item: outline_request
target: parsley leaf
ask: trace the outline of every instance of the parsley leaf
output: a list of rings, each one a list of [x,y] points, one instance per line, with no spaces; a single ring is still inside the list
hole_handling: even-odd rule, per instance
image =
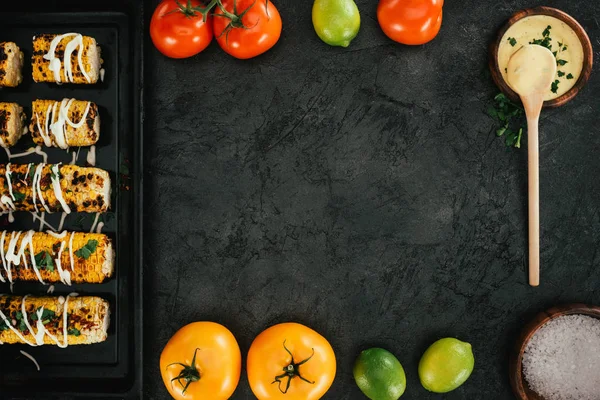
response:
[[[80,332],[77,328],[72,328],[68,329],[68,335],[72,335],[78,337],[76,336],[80,336],[81,333]]]
[[[87,260],[96,250],[98,244],[97,240],[90,239],[85,246],[75,252],[75,254],[79,257]]]
[[[565,77],[570,80],[570,79],[574,79],[574,76],[570,73]]]
[[[13,192],[13,195],[15,199],[15,201],[21,201],[25,199],[25,194],[18,192]]]
[[[523,121],[524,111],[520,105],[514,103],[503,94],[501,93],[494,97],[495,104],[489,108],[487,113],[501,124],[499,128],[497,128],[495,132],[498,137],[503,137],[507,147],[520,147],[520,142],[524,131],[523,126],[525,122]]]
[[[550,34],[550,30],[553,28],[549,25],[548,25],[545,30],[544,30],[542,34],[544,37],[548,37]]]
[[[18,310],[15,314],[15,318],[18,323],[18,328],[21,332],[25,332],[28,331],[28,328],[24,320],[24,318],[23,314],[19,311]]]
[[[9,329],[9,327],[5,321],[3,320],[5,319],[0,319],[0,332],[1,332],[5,330]]]
[[[35,255],[35,263],[37,268],[39,269],[43,268],[47,270],[52,272],[55,270],[54,266],[54,262],[49,252],[45,250],[44,250]]]
[[[562,77],[566,74],[562,71],[559,70],[557,71],[558,77]]]
[[[515,38],[511,37],[510,37],[507,39],[512,47],[513,47],[517,44],[517,40]]]
[[[51,310],[44,308],[42,312],[42,323],[45,325],[51,322],[56,316],[55,312]],[[30,320],[34,321],[38,321],[38,317],[37,312],[34,312],[31,316]]]
[[[562,60],[557,60],[557,65],[562,66],[563,66],[569,62],[565,60],[560,59]]]
[[[552,84],[551,86],[551,90],[553,93],[557,93],[558,88],[558,84],[561,82],[559,80],[555,80]]]

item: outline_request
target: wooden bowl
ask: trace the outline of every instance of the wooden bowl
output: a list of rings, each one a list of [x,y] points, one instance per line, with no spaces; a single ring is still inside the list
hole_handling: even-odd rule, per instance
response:
[[[512,15],[505,25],[500,29],[495,40],[491,44],[489,50],[489,66],[493,80],[503,93],[513,101],[519,103],[521,98],[511,89],[505,81],[502,75],[498,64],[497,55],[499,46],[503,36],[510,27],[516,22],[526,17],[536,15],[545,15],[554,17],[562,21],[572,28],[578,37],[582,45],[584,53],[583,68],[580,76],[576,83],[569,91],[557,98],[544,102],[544,107],[557,107],[562,105],[573,99],[586,84],[592,71],[593,61],[593,52],[591,42],[587,34],[583,28],[574,18],[562,11],[551,7],[540,6],[535,8],[521,10]]]
[[[511,355],[509,366],[510,382],[517,399],[524,400],[544,400],[544,398],[531,390],[528,386],[523,375],[522,366],[523,355],[526,347],[529,341],[533,336],[543,325],[551,320],[561,316],[577,314],[594,317],[600,319],[600,307],[581,304],[569,304],[566,305],[554,307],[537,315],[531,322],[526,325],[518,339]]]

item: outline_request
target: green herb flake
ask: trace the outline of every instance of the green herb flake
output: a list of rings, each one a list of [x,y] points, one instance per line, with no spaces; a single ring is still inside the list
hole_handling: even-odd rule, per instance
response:
[[[542,35],[545,37],[549,37],[550,33],[550,31],[552,28],[549,24],[543,32]]]
[[[568,78],[569,80],[574,79],[574,76],[570,73],[566,76],[567,80]]]
[[[496,119],[501,125],[501,126],[494,131],[498,137],[504,137],[505,144],[509,147],[520,147],[520,143],[524,130],[522,126],[525,122],[523,121],[524,111],[520,105],[514,103],[503,94],[501,93],[494,97],[494,106],[488,109],[487,114]]]
[[[0,332],[1,332],[5,330],[9,329],[9,327],[5,321],[3,320],[5,319],[0,319]]]
[[[68,334],[69,335],[76,336],[76,337],[80,336],[81,333],[80,332],[77,328],[71,328],[67,330]]]
[[[512,47],[513,47],[517,44],[517,40],[515,38],[511,37],[510,37],[507,39]]]
[[[562,77],[566,75],[565,74],[563,71],[558,70],[557,73],[558,77]]]
[[[96,250],[98,244],[97,240],[90,239],[85,246],[75,252],[75,254],[79,257],[87,260]]]
[[[26,196],[25,195],[25,194],[18,192],[13,192],[14,200],[20,202],[24,200]]]
[[[560,59],[561,60],[557,60],[557,65],[562,66],[566,65],[568,62],[568,61]]]
[[[18,323],[18,327],[19,331],[24,332],[28,331],[28,328],[24,319],[23,314],[19,311],[18,310],[15,314],[15,318]]]
[[[55,268],[54,266],[54,262],[51,255],[48,251],[44,250],[35,255],[35,263],[36,268],[41,269],[45,269],[49,271],[54,272]]]
[[[45,325],[51,322],[56,316],[55,312],[51,310],[47,309],[44,308],[42,312],[42,323]],[[33,321],[37,321],[38,317],[37,312],[35,312],[31,315],[30,319]],[[39,310],[41,308],[38,308],[38,312]]]
[[[551,90],[553,93],[557,93],[558,89],[558,86],[560,82],[559,80],[555,80],[552,84],[551,86]]]

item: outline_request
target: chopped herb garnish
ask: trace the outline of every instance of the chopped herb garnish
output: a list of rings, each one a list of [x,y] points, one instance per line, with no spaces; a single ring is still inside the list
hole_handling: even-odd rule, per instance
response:
[[[87,260],[96,250],[98,244],[97,240],[90,239],[85,246],[75,252],[75,254],[79,257]]]
[[[39,269],[43,268],[47,270],[52,272],[55,270],[54,266],[54,262],[51,255],[48,251],[44,250],[35,255],[35,263],[37,268]]]
[[[42,312],[42,323],[45,325],[51,322],[56,316],[55,312],[51,310],[47,309],[44,308]],[[38,321],[38,317],[37,312],[34,312],[31,316],[30,320],[34,321]]]
[[[568,62],[568,61],[560,59],[561,60],[557,60],[557,65],[562,66],[566,65]]]
[[[558,87],[558,86],[560,82],[559,80],[555,80],[552,84],[551,86],[551,90],[553,93],[557,93]]]
[[[562,71],[558,70],[557,73],[558,77],[562,77],[566,74]]]
[[[4,331],[5,330],[9,329],[9,327],[4,320],[5,319],[0,319],[0,332]]]
[[[499,137],[504,137],[506,146],[511,147],[520,147],[521,138],[524,131],[522,126],[524,125],[523,119],[524,111],[522,107],[509,100],[504,94],[501,93],[494,97],[495,105],[488,110],[488,114],[497,120],[501,125],[496,131],[496,135]]]
[[[557,57],[558,51],[553,51],[555,52],[552,52],[555,58]]]
[[[35,168],[31,168],[30,166],[28,177],[33,180],[33,178],[35,174]],[[32,166],[33,166],[33,164],[29,164]]]
[[[570,73],[565,77],[570,80],[570,79],[574,79],[574,76]]]
[[[21,201],[25,199],[25,194],[18,192],[13,192],[13,195],[15,199],[15,201]]]
[[[517,44],[517,40],[515,38],[511,37],[510,37],[507,39],[512,47],[513,47]]]
[[[28,331],[28,328],[24,319],[23,314],[19,311],[18,310],[15,314],[15,318],[18,323],[18,329],[22,332]]]
[[[552,50],[551,39],[549,36],[547,36],[542,39],[535,39],[528,44],[533,44],[542,46],[547,48],[550,50]]]
[[[80,332],[77,328],[72,328],[68,329],[68,335],[76,336],[80,336],[81,333]]]
[[[544,37],[548,37],[550,34],[550,30],[553,28],[549,25],[548,25],[545,30],[544,30],[542,34]]]

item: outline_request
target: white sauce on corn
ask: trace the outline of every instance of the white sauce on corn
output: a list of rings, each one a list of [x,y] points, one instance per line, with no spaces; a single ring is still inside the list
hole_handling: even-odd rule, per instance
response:
[[[53,140],[57,147],[64,149],[70,148],[67,137],[67,125],[77,129],[85,124],[92,103],[88,101],[81,119],[76,123],[71,120],[69,116],[69,111],[75,99],[70,99],[64,98],[61,102],[57,101],[47,108],[46,112],[45,127],[45,131],[40,124],[39,116],[36,112],[36,125],[46,147],[53,147]]]
[[[104,226],[104,222],[102,222],[98,223],[98,224],[95,232],[99,234],[101,233]]]
[[[76,47],[78,50],[78,64],[81,71],[88,83],[91,83],[91,79],[85,70],[82,59],[84,47],[83,42],[83,36],[78,33],[67,33],[62,35],[58,35],[53,38],[48,51],[43,57],[45,59],[50,61],[49,70],[53,72],[54,78],[57,83],[61,83],[61,77],[60,73],[61,69],[61,64],[60,60],[55,54],[57,45],[65,38],[74,36],[65,47],[63,61],[65,78],[69,80],[70,83],[74,82],[71,63],[71,56]]]
[[[65,201],[62,193],[62,189],[60,186],[60,172],[59,170],[60,164],[56,164],[51,167],[52,174],[51,175],[51,180],[54,193],[55,196],[58,201],[66,214],[70,214],[71,210],[69,206]]]
[[[67,328],[68,306],[69,298],[78,296],[78,293],[71,293],[64,298],[63,296],[58,297],[58,301],[63,307],[63,311],[62,315],[63,321],[63,343],[60,343],[59,339],[48,331],[43,323],[42,318],[44,308],[42,307],[35,311],[37,316],[36,326],[37,332],[34,331],[28,320],[28,315],[25,308],[26,300],[29,295],[23,296],[21,303],[21,311],[26,327],[35,340],[35,343],[31,342],[24,337],[19,330],[13,326],[16,325],[16,321],[9,320],[5,314],[0,310],[0,317],[9,328],[25,343],[32,347],[36,347],[44,344],[44,338],[46,335],[52,339],[59,348],[66,348],[68,345],[68,332]]]
[[[100,72],[100,78],[101,82],[104,82],[105,74],[105,69],[103,68],[101,68],[99,72]]]
[[[6,166],[5,170],[6,182],[8,186],[9,190],[9,193],[13,201],[15,201],[16,200],[14,195],[13,192],[12,187],[11,174],[10,167],[11,163],[9,162]],[[14,203],[13,206],[14,208]]]

